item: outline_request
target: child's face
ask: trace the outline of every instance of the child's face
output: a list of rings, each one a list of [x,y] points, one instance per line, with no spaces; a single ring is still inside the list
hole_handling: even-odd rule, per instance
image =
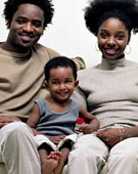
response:
[[[47,83],[48,88],[53,99],[57,101],[58,102],[62,102],[62,103],[67,101],[69,99],[73,92],[75,87],[78,85],[78,81],[75,80],[73,74],[72,69],[69,67],[56,67],[58,68],[54,68],[50,70],[50,74],[49,81]]]

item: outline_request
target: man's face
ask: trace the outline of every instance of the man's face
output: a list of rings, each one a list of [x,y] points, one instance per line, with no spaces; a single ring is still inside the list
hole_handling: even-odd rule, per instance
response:
[[[43,32],[44,28],[44,13],[42,9],[35,5],[31,4],[27,3],[29,4],[21,4],[18,8],[14,15],[9,28],[10,28],[10,31],[8,36],[7,43],[9,46],[10,47],[15,49],[16,47],[16,50],[21,51],[25,50],[33,46],[39,39]]]

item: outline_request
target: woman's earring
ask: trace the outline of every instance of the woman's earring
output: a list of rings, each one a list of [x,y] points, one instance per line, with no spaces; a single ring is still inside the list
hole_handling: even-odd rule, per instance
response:
[[[125,54],[129,55],[131,53],[131,49],[130,45],[127,45],[125,50]]]

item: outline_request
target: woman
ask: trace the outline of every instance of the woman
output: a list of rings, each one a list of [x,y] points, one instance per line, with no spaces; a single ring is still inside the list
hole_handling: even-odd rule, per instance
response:
[[[79,73],[80,88],[86,98],[88,109],[99,119],[101,128],[94,134],[85,135],[79,138],[73,150],[70,154],[67,170],[69,174],[95,174],[99,173],[103,166],[106,165],[106,174],[134,174],[138,173],[138,64],[126,60],[124,51],[130,40],[132,30],[135,34],[138,30],[138,8],[134,0],[95,0],[90,3],[90,6],[86,8],[85,15],[86,24],[91,33],[93,33],[97,38],[99,50],[102,52],[102,62],[95,67],[87,69]]]

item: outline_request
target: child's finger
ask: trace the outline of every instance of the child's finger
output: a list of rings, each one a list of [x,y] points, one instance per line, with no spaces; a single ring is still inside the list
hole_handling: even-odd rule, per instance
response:
[[[57,160],[62,156],[61,152],[55,151],[57,152],[51,152],[48,157],[49,158],[51,158]]]

